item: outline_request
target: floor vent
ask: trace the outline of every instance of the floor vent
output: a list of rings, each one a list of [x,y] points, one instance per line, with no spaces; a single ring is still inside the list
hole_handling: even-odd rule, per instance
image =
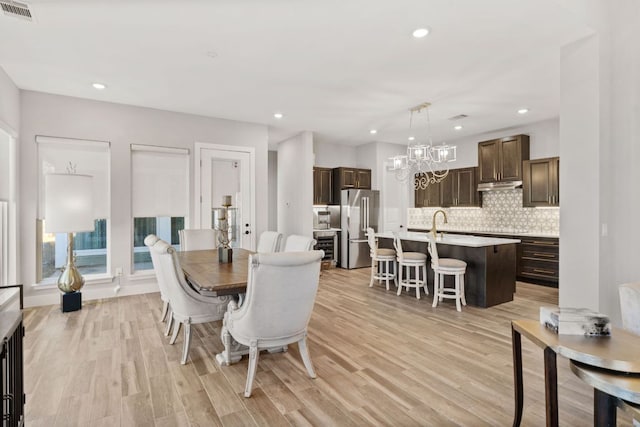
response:
[[[27,20],[32,21],[33,17],[30,9],[28,4],[10,0],[0,0],[0,5],[5,15],[12,16],[18,18]]]

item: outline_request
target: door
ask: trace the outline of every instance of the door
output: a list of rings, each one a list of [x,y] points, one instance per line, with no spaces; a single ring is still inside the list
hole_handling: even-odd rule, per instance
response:
[[[467,168],[463,169],[456,170],[456,198],[455,202],[456,206],[477,206],[477,186],[475,182],[475,175],[476,173],[475,168]]]
[[[251,153],[247,152],[216,149],[200,149],[200,228],[215,228],[219,227],[218,218],[222,211],[223,196],[231,196],[231,205],[228,210],[229,239],[231,247],[251,250],[255,248],[253,200],[252,171],[252,162]]]
[[[523,158],[522,154],[520,138],[516,137],[512,138],[506,138],[502,140],[500,154],[501,164],[499,181],[520,180],[522,179],[522,162]]]
[[[378,222],[379,226],[378,232],[393,232],[406,231],[406,227],[408,216],[408,209],[410,206],[411,193],[414,187],[413,183],[409,184],[398,181],[394,171],[389,170],[392,164],[392,161],[386,161],[383,166],[384,170],[382,177],[382,187],[379,196],[378,212],[380,217]],[[420,192],[416,190],[415,195],[419,198]],[[420,201],[415,201],[416,207]]]
[[[478,148],[479,176],[480,183],[494,182],[498,180],[498,167],[500,152],[500,146],[499,141],[488,141],[479,143]]]
[[[371,189],[371,171],[367,169],[367,170],[363,169],[359,169],[358,171],[357,169],[357,188],[364,189]]]

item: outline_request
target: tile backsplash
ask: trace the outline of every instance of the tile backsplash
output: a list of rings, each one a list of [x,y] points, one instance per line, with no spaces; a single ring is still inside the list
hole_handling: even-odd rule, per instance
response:
[[[437,218],[437,226],[445,229],[463,231],[512,232],[524,232],[539,233],[555,235],[559,234],[559,216],[560,208],[523,208],[522,203],[522,189],[507,190],[484,192],[482,208],[444,208],[448,218],[448,224],[443,225],[442,215]],[[432,223],[432,214],[440,208],[409,208],[408,213],[408,228],[430,228]]]

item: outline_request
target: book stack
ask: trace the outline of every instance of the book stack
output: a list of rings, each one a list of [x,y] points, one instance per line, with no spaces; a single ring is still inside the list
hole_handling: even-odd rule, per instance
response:
[[[569,308],[547,307],[540,307],[540,323],[559,334],[568,335],[599,336],[609,336],[611,333],[610,321],[608,316],[585,308]]]

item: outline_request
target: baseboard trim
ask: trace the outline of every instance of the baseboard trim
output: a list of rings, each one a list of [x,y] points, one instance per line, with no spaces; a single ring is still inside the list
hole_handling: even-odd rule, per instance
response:
[[[117,286],[93,286],[89,285],[82,288],[83,300],[85,302],[93,300],[150,293],[159,292],[159,287],[155,280],[148,283],[136,283],[135,285]],[[34,295],[25,296],[24,301],[24,308],[31,307],[51,305],[55,305],[59,304],[60,298],[60,292],[56,287],[55,289],[43,290]]]

